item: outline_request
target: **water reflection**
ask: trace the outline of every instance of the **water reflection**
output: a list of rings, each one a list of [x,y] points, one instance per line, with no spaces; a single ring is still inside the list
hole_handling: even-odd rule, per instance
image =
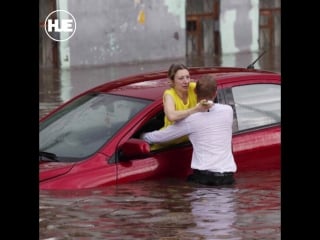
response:
[[[188,230],[189,234],[199,237],[199,239],[241,239],[241,237],[237,237],[240,233],[234,228],[237,214],[235,207],[236,203],[236,196],[238,189],[233,187],[225,188],[203,188],[199,187],[191,193],[192,200],[191,198],[191,212],[193,216],[193,219],[196,225]]]
[[[140,240],[149,239],[184,239],[188,240],[221,239],[280,239],[280,171],[267,171],[263,172],[237,173],[236,177],[237,181],[236,186],[216,188],[190,184],[184,181],[173,179],[167,179],[156,181],[144,181],[105,188],[71,191],[40,191],[40,239],[120,239]]]

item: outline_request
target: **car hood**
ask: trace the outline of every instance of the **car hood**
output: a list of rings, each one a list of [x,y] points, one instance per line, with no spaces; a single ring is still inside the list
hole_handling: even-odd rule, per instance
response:
[[[39,180],[40,182],[43,181],[60,176],[65,174],[71,170],[75,164],[76,163],[64,163],[58,162],[60,163],[54,162],[47,162],[39,164]]]

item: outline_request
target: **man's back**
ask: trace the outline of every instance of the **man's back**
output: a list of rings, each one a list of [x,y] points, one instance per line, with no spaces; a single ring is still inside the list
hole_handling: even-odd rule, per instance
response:
[[[184,124],[188,128],[189,138],[193,145],[193,154],[191,167],[195,169],[203,170],[203,169],[215,172],[223,172],[236,171],[236,165],[233,158],[231,145],[232,139],[233,109],[229,105],[215,104],[210,110],[209,112],[202,112],[196,113],[183,120],[178,124]]]

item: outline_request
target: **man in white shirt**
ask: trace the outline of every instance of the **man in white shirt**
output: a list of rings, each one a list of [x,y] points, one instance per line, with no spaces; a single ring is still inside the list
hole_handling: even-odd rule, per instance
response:
[[[197,82],[195,90],[197,95],[198,101],[203,104],[212,104],[208,112],[198,112],[191,115],[184,119],[177,121],[172,125],[164,129],[141,134],[141,138],[150,144],[157,143],[162,143],[186,135],[188,135],[193,147],[191,166],[193,170],[193,174],[188,177],[188,180],[207,185],[229,185],[235,182],[233,175],[237,168],[232,152],[232,135],[233,113],[232,108],[228,105],[213,103],[217,93],[217,85],[215,79],[210,75],[203,75]]]

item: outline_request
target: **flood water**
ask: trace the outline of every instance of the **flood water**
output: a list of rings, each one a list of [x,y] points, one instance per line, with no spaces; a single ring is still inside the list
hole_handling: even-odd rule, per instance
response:
[[[281,238],[280,184],[281,180],[280,171],[265,171],[263,172],[245,172],[236,174],[236,184],[231,187],[208,187],[189,183],[182,180],[168,179],[153,181],[142,181],[110,187],[77,191],[49,191],[39,190],[39,236],[41,240],[89,239],[126,240],[218,240],[226,239],[241,240],[263,239],[270,240]],[[246,67],[259,56],[259,53],[241,53],[232,55],[226,55],[218,58],[186,59],[179,59],[150,63],[127,64],[120,66],[113,66],[64,70],[40,69],[39,74],[39,118],[58,106],[83,91],[106,82],[130,75],[158,70],[167,70],[172,63],[184,63],[188,66],[229,66]],[[280,72],[280,49],[271,49],[255,64],[254,68]]]
[[[213,240],[230,239],[234,240],[263,239],[272,240],[281,238],[280,205],[280,171],[266,171],[263,172],[237,173],[236,178],[237,183],[231,187],[206,187],[189,183],[182,180],[166,179],[155,181],[143,181],[111,187],[90,190],[72,191],[40,191],[40,206],[39,227],[40,239],[54,240],[73,239],[160,240]]]

